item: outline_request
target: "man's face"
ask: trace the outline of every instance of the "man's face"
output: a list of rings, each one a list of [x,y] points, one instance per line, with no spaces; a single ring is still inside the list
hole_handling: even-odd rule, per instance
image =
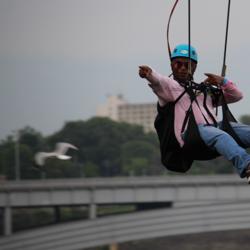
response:
[[[190,73],[189,70],[189,58],[184,58],[178,57],[180,58],[174,58],[171,62],[171,66],[174,78],[175,79],[178,81],[185,83],[187,80],[191,80],[196,68],[196,64],[197,65],[195,62],[191,61],[191,71]],[[191,73],[191,76],[190,74]]]

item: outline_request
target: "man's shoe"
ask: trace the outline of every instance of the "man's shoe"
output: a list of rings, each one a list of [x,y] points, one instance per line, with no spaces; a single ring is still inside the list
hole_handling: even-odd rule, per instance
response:
[[[250,183],[250,163],[247,167],[245,172],[248,183],[249,185]]]

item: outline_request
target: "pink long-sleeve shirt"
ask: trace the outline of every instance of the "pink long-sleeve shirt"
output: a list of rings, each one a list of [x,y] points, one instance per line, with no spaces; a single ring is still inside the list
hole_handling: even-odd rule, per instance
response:
[[[184,89],[178,82],[171,78],[162,75],[153,70],[150,76],[148,77],[149,85],[158,98],[159,105],[163,106],[169,102],[173,102],[183,93]],[[176,103],[175,108],[175,116],[174,127],[176,138],[182,147],[184,143],[182,139],[181,132],[184,119],[187,111],[190,105],[190,97],[186,92],[181,99]],[[214,124],[211,118],[208,114],[203,105],[204,96],[201,92],[196,98],[199,105],[199,108],[195,101],[192,106],[195,118],[197,124],[207,124],[206,120],[204,119],[204,115],[210,124]],[[229,81],[221,87],[222,89],[227,103],[231,103],[239,101],[243,96],[240,90],[230,81]],[[217,118],[214,109],[211,96],[208,95],[206,101],[207,106],[209,110],[216,120]]]

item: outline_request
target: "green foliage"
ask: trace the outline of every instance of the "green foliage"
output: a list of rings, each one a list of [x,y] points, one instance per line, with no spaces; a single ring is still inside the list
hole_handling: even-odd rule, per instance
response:
[[[245,124],[250,125],[250,115],[244,115],[240,117],[240,121]]]
[[[158,165],[158,173],[164,168],[160,167],[159,157],[158,140],[155,133],[151,133],[145,134],[142,127],[125,123],[121,123],[115,122],[107,118],[99,118],[95,117],[86,121],[75,121],[67,122],[61,130],[47,137],[43,137],[40,133],[29,127],[19,130],[19,138],[18,142],[20,154],[21,179],[40,178],[46,178],[85,177],[126,175],[132,172],[131,168],[135,168],[134,173],[138,175],[143,174],[150,174],[154,172],[154,165]],[[0,175],[6,175],[8,179],[15,179],[15,154],[16,140],[13,136],[9,136],[0,146]],[[43,167],[37,168],[34,162],[34,154],[39,151],[53,151],[56,143],[61,141],[68,142],[78,147],[79,151],[69,150],[68,154],[72,156],[71,161],[61,161],[55,158],[48,159]]]
[[[93,118],[85,122],[81,121],[66,123],[62,130],[48,138],[48,142],[52,145],[61,140],[69,142],[77,146],[79,150],[77,153],[77,162],[83,164],[83,168],[84,176],[114,176],[124,174],[123,169],[123,145],[133,140],[138,140],[149,144],[156,148],[157,140],[155,134],[151,133],[150,135],[144,133],[142,127],[123,123],[118,123],[106,118]],[[146,160],[148,156],[144,154],[143,156]]]
[[[47,164],[43,167],[41,167],[41,170],[44,171],[44,177],[49,178],[60,178],[69,177],[67,178],[77,177],[79,173],[79,170],[74,163],[75,162],[67,161],[58,161],[58,159],[52,158],[47,160]]]
[[[130,141],[123,144],[121,150],[122,168],[122,172],[127,175],[141,175],[150,174],[150,167],[153,163],[154,161],[154,157],[159,148],[155,146],[155,145],[146,141],[145,141],[133,140],[135,141]]]
[[[91,162],[86,162],[82,168],[82,171],[83,175],[81,176],[90,177],[97,177],[99,175],[98,166]]]
[[[135,175],[144,175],[148,172],[149,163],[147,159],[146,158],[138,157],[136,158],[131,158],[124,164],[123,169],[123,173],[126,175],[134,176]]]
[[[14,157],[15,152],[14,145],[15,147],[14,143],[8,140],[5,143],[1,145],[0,150],[1,148],[0,159],[0,167],[1,175],[6,176],[10,179],[14,179],[15,176],[14,165],[15,164]]]
[[[18,231],[32,228],[60,222],[84,219],[88,218],[88,208],[84,207],[76,206],[77,207],[71,206],[73,207],[60,207],[32,208],[23,208],[13,209],[13,230],[14,232]]]
[[[20,208],[16,209],[13,209],[13,232],[29,228],[50,224],[54,222],[54,215],[53,208]]]
[[[208,161],[195,161],[192,167],[188,173],[191,175],[195,175],[210,174],[227,174],[234,173],[234,168],[232,164],[222,157],[218,157],[218,158]]]

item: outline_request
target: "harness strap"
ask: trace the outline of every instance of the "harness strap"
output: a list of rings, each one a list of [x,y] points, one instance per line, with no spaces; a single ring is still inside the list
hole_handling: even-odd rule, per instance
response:
[[[202,111],[197,100],[196,95],[196,91],[198,90],[199,86],[197,86],[197,84],[193,82],[192,83],[191,87],[188,87],[188,91],[191,101],[191,107],[192,109],[192,104],[194,100],[199,109],[204,119],[209,126],[210,124],[205,116]],[[206,102],[205,97],[205,90],[201,88],[199,89],[203,91],[202,92],[204,95],[204,99]],[[195,87],[195,91],[193,90],[193,86]]]
[[[187,91],[186,92],[186,88],[177,98],[174,102],[175,105],[183,96]]]
[[[205,88],[204,95],[203,105],[206,111],[210,117],[213,121],[214,125],[217,126],[217,121],[216,120],[208,108],[206,103],[207,97],[207,91]]]
[[[198,91],[198,90],[202,92],[204,96],[203,105],[207,113],[210,117],[212,120],[214,125],[217,126],[217,121],[209,109],[208,109],[206,101],[207,101],[207,96],[208,90],[212,90],[211,86],[204,84],[205,83],[198,84],[194,82],[192,82],[192,85],[194,89]],[[203,113],[202,112],[196,98],[196,94],[194,94],[192,98],[194,99],[202,114],[207,124],[210,124],[207,120]],[[218,99],[218,94],[216,95],[215,92],[216,91],[211,91],[213,95],[217,97]],[[221,95],[222,94],[221,90],[220,92],[217,92]],[[217,108],[216,111],[217,113]]]
[[[186,127],[187,123],[189,119],[190,114],[192,110],[192,101],[191,103],[188,110],[187,109],[186,113],[182,126],[181,133],[183,133]]]
[[[190,114],[192,111],[192,106],[193,102],[195,102],[199,109],[204,119],[208,125],[211,125],[206,117],[203,113],[197,100],[196,95],[196,91],[199,90],[203,93],[204,96],[203,105],[208,115],[209,115],[213,122],[213,125],[217,126],[217,122],[215,118],[212,114],[208,108],[206,103],[207,97],[207,89],[208,87],[204,85],[200,86],[197,84],[193,82],[189,82],[191,83],[187,86],[187,85],[184,86],[185,90],[177,99],[175,102],[175,104],[177,103],[184,94],[186,92],[187,92],[190,98],[191,102],[189,107],[186,113],[182,126],[181,132],[183,133],[189,120]]]
[[[206,121],[207,125],[211,125],[205,116],[202,112],[202,111],[198,103],[197,99],[195,99],[195,103],[196,103],[205,121]],[[205,95],[204,98],[205,100]]]

